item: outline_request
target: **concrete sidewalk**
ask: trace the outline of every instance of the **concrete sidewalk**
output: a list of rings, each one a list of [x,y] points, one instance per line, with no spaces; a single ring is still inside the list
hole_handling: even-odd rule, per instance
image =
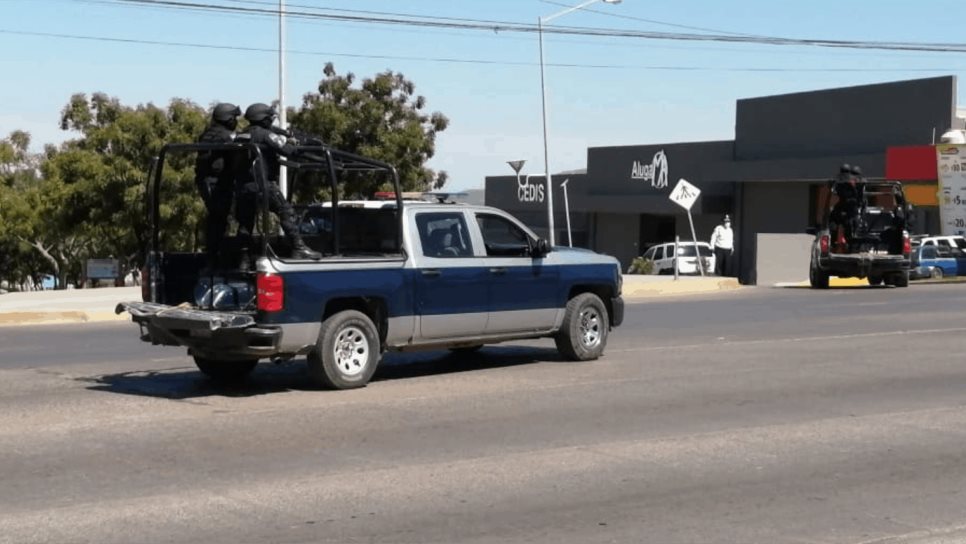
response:
[[[115,315],[114,308],[121,301],[141,300],[140,287],[84,289],[58,291],[43,291],[0,294],[0,326],[101,322],[130,320],[128,314]],[[736,289],[740,287],[735,278],[701,277],[682,277],[676,281],[671,276],[651,276],[625,275],[623,290],[625,300],[644,300],[656,297],[694,295]]]

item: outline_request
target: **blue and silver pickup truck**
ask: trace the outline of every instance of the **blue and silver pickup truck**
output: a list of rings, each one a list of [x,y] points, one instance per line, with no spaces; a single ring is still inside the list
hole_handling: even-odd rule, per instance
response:
[[[603,355],[610,329],[621,324],[624,310],[620,267],[616,259],[585,250],[552,247],[504,211],[484,206],[402,201],[393,167],[323,146],[309,148],[302,162],[288,161],[296,173],[292,187],[298,187],[298,177],[325,179],[328,202],[297,197],[311,191],[292,191],[305,243],[323,254],[321,260],[293,260],[285,257],[284,241],[264,216],[260,255],[254,260],[254,270],[239,270],[231,235],[221,244],[218,268],[206,266],[206,255],[196,250],[164,250],[158,230],[164,218],[158,203],[165,155],[218,148],[249,156],[257,172],[261,151],[248,144],[212,145],[168,145],[156,162],[150,210],[154,232],[143,275],[144,301],[119,303],[117,312],[127,311],[142,328],[142,340],[156,344],[185,346],[202,372],[219,381],[244,378],[261,359],[280,360],[306,355],[310,378],[322,387],[345,389],[365,386],[373,375],[384,352],[424,349],[476,350],[483,345],[521,339],[553,338],[559,351],[570,360],[593,360]],[[383,174],[396,189],[394,200],[371,206],[368,201],[338,202],[340,174]]]

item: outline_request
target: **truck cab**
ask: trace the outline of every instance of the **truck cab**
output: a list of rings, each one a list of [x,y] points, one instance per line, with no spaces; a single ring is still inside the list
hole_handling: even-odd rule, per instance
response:
[[[261,250],[252,270],[239,270],[230,235],[218,255],[219,268],[206,270],[204,253],[164,249],[160,233],[154,231],[144,274],[143,300],[120,303],[117,312],[127,311],[140,326],[144,342],[186,347],[202,372],[217,380],[237,380],[247,375],[259,361],[306,357],[310,378],[321,387],[344,389],[364,386],[372,377],[384,352],[432,349],[475,350],[486,344],[533,338],[553,338],[562,355],[573,360],[593,360],[603,355],[609,332],[623,321],[622,280],[617,259],[588,251],[550,246],[510,214],[485,206],[404,201],[399,196],[389,202],[360,199],[340,203],[341,179],[364,173],[388,179],[396,195],[401,195],[394,169],[389,165],[317,145],[305,153],[315,161],[309,169],[295,165],[293,200],[304,242],[324,256],[319,260],[291,260],[269,217],[262,217]],[[324,182],[322,192],[299,186],[301,173],[310,181]],[[153,183],[162,184],[161,170],[167,147],[159,158]],[[154,227],[159,228],[160,207],[153,201]],[[258,150],[236,149],[254,157],[252,164],[258,166]],[[385,193],[385,182],[368,184]],[[192,151],[193,144],[177,148]]]

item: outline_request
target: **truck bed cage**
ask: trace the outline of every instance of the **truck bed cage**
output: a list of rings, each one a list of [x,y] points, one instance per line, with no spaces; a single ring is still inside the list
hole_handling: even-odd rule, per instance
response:
[[[340,256],[339,239],[339,207],[338,172],[381,172],[389,175],[393,184],[398,218],[397,247],[402,248],[403,215],[401,211],[403,202],[398,173],[395,167],[388,163],[321,144],[295,146],[297,152],[294,159],[280,157],[281,164],[295,168],[325,171],[328,175],[332,197],[332,221],[333,253]],[[250,142],[235,142],[231,143],[174,143],[164,145],[158,155],[152,162],[148,176],[149,213],[152,231],[150,251],[160,251],[160,192],[164,162],[167,155],[209,151],[248,151],[254,159],[255,180],[261,192],[262,220],[262,232],[269,232],[271,228],[269,214],[263,213],[269,209],[269,197],[265,188],[268,177],[261,147]],[[261,253],[265,254],[268,248],[268,239],[264,236]]]

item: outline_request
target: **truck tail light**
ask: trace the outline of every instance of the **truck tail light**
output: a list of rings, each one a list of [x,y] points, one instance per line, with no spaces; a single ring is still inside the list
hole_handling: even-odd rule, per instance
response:
[[[268,312],[274,312],[281,311],[284,307],[284,279],[279,275],[259,272],[257,276],[257,306],[258,310]]]
[[[902,251],[903,255],[910,255],[912,250],[911,245],[911,240],[908,231],[903,231],[903,247]]]
[[[830,236],[827,234],[823,234],[819,240],[819,245],[821,254],[826,255],[829,253],[830,243]]]

